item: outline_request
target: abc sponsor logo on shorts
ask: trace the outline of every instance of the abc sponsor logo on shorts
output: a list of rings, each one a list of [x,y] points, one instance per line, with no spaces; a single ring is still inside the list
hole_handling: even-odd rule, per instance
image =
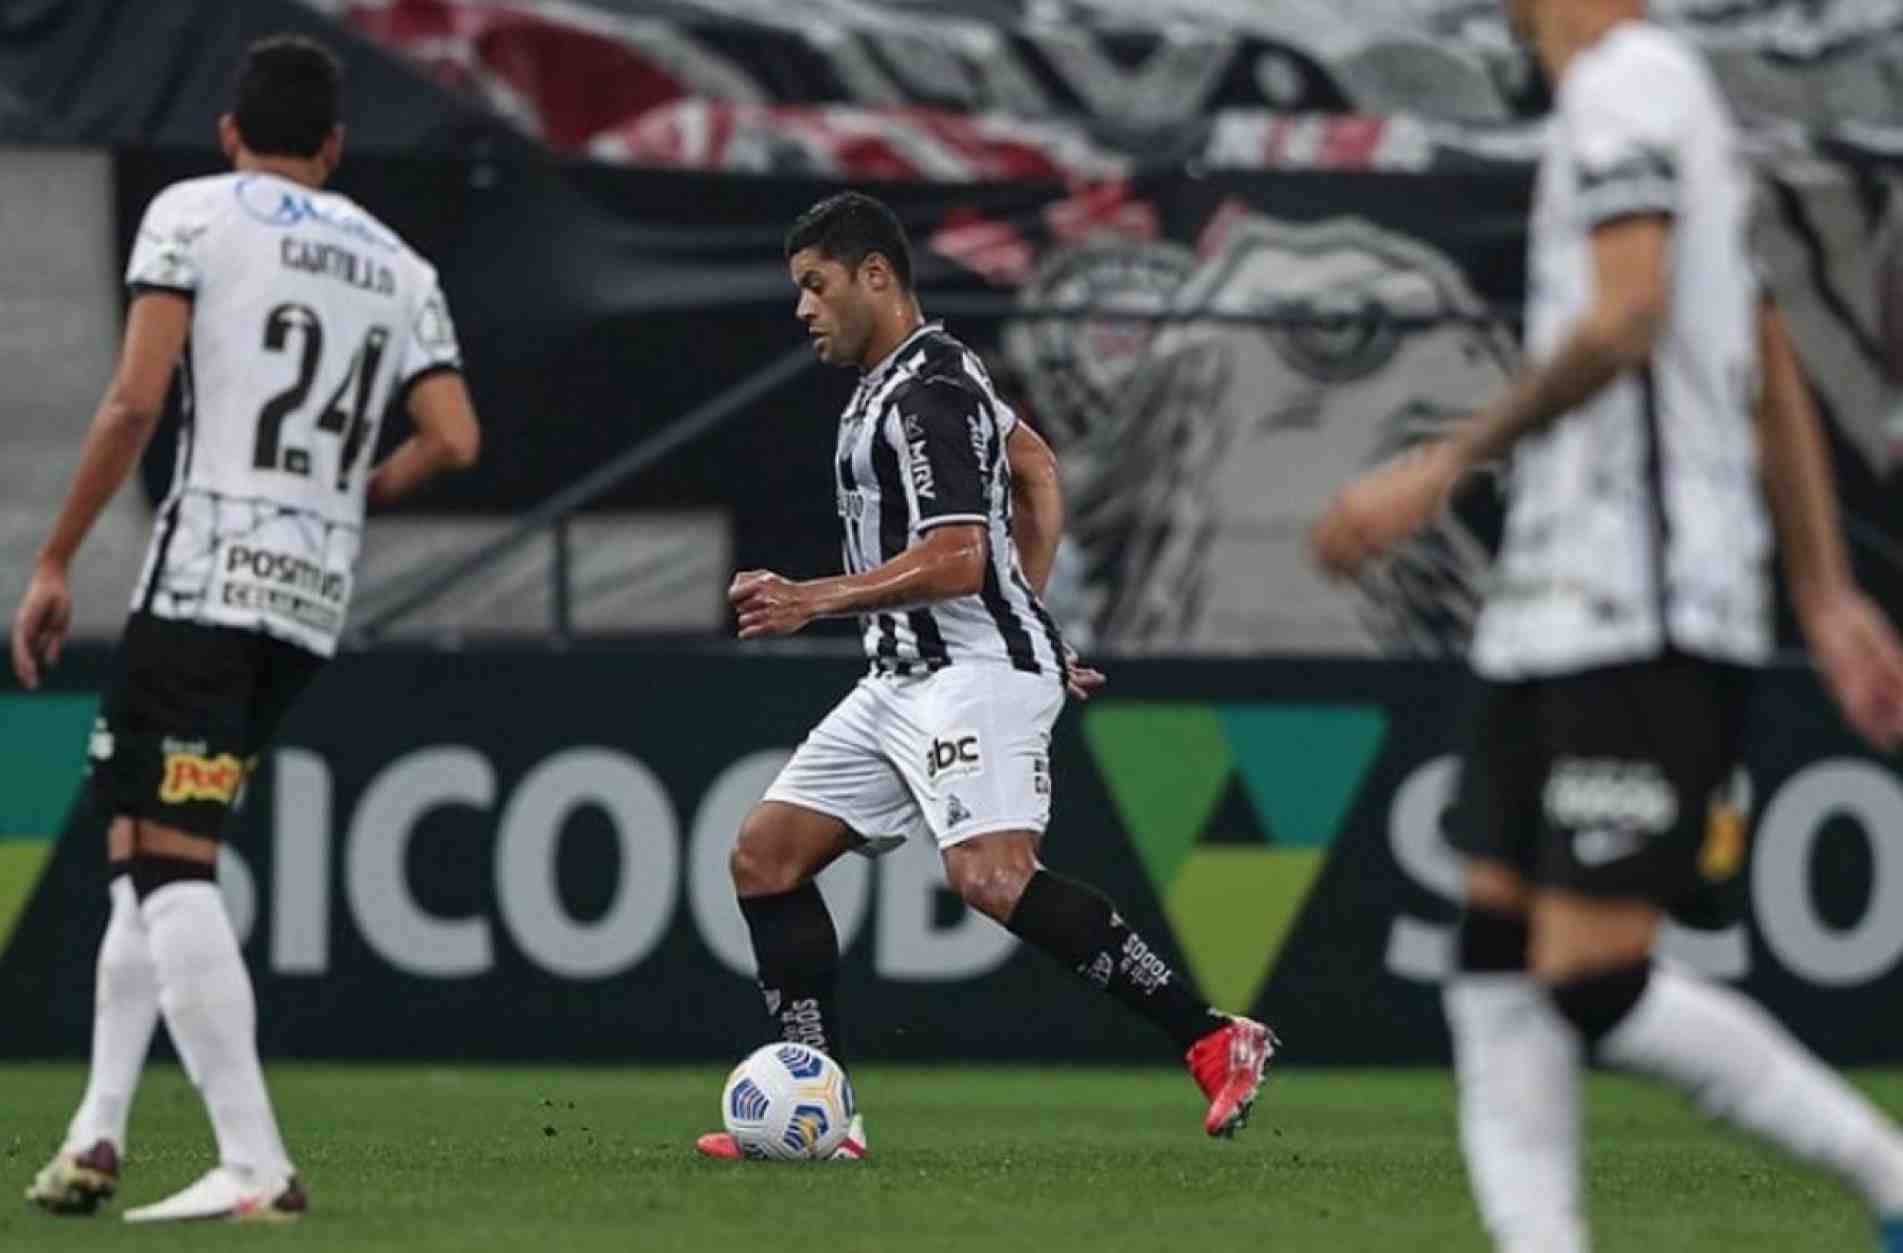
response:
[[[167,739],[162,745],[164,752],[159,798],[164,803],[212,802],[225,805],[233,804],[247,772],[240,759],[231,754],[207,755],[204,744],[185,744]]]
[[[1854,988],[1885,978],[1903,959],[1903,784],[1896,773],[1861,758],[1820,759],[1792,773],[1767,799],[1755,824],[1748,870],[1749,906],[1741,920],[1723,931],[1694,931],[1668,922],[1660,940],[1660,953],[1718,979],[1745,979],[1764,956],[1796,977],[1818,987]],[[1387,839],[1396,864],[1414,884],[1456,907],[1463,892],[1461,862],[1444,838],[1442,823],[1456,793],[1459,764],[1454,756],[1441,756],[1416,768],[1393,793],[1387,812]],[[1870,852],[1869,892],[1855,917],[1826,916],[1812,887],[1826,828],[1853,825]],[[1388,923],[1384,967],[1397,978],[1438,983],[1453,970],[1453,925],[1416,916],[1402,909]],[[1734,784],[1723,803],[1739,809],[1722,817],[1742,845],[1744,819],[1740,799],[1750,788]],[[1655,820],[1665,812],[1656,798],[1636,805]],[[1724,851],[1741,859],[1742,847]]]
[[[926,763],[928,779],[936,781],[942,778],[964,777],[981,772],[983,767],[978,735],[970,732],[956,731],[942,738],[934,738],[928,750]]]
[[[732,761],[702,791],[687,821],[657,774],[636,756],[608,747],[575,747],[554,752],[512,778],[505,778],[488,755],[470,746],[425,746],[389,761],[353,791],[338,786],[327,758],[305,748],[283,748],[273,755],[269,804],[253,806],[269,845],[270,881],[262,884],[239,849],[221,850],[220,878],[240,937],[264,925],[263,960],[279,975],[329,974],[338,936],[353,932],[379,961],[410,976],[431,979],[473,978],[506,965],[505,946],[543,973],[574,981],[616,977],[644,963],[686,921],[717,964],[749,980],[756,972],[746,929],[733,897],[728,857],[741,822],[791,755],[791,749],[761,750]],[[979,978],[1008,962],[1018,946],[1012,935],[969,909],[946,915],[943,871],[930,841],[914,840],[880,860],[843,857],[817,880],[833,912],[842,952],[864,945],[881,980],[934,983]],[[449,907],[418,891],[413,843],[425,823],[439,832],[451,822],[459,845],[491,860],[492,903]],[[605,819],[617,852],[607,907],[579,916],[563,898],[555,865],[579,811]]]

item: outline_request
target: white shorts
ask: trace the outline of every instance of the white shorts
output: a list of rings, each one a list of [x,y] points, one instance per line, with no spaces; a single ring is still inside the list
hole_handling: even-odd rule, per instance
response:
[[[814,810],[839,819],[862,841],[858,850],[873,855],[887,851],[914,834],[929,832],[942,850],[987,833],[1018,830],[1045,831],[1051,812],[1050,736],[1066,694],[1054,675],[1026,673],[1003,665],[966,664],[915,677],[868,675],[812,731],[762,798]]]

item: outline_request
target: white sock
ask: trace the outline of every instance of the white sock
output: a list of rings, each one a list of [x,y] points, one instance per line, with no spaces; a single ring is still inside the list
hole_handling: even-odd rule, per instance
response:
[[[109,886],[111,913],[97,958],[94,1014],[88,1086],[68,1130],[62,1151],[82,1153],[104,1138],[123,1153],[130,1107],[159,1016],[157,975],[129,874],[115,875]]]
[[[222,1165],[243,1172],[287,1177],[292,1171],[266,1091],[255,1043],[255,1004],[251,983],[217,887],[203,880],[166,883],[146,897],[141,907],[158,973],[159,1000],[172,1040],[201,1092],[214,1128]]]
[[[1500,1253],[1585,1253],[1589,1246],[1580,1198],[1579,1143],[1579,1073],[1582,1053],[1577,1035],[1533,978],[1523,973],[1458,974],[1443,990],[1443,1006],[1454,1042],[1462,1146],[1479,1212]]]
[[[1903,1136],[1881,1112],[1799,1044],[1761,1008],[1737,992],[1666,967],[1655,967],[1637,1005],[1600,1041],[1600,1056],[1610,1063],[1665,1080],[1687,1091],[1709,1115],[1761,1136],[1804,1161],[1828,1168],[1856,1188],[1879,1216],[1903,1214]]]

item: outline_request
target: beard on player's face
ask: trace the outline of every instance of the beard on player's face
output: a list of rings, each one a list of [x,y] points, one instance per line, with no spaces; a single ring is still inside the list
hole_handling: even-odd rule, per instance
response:
[[[864,359],[872,338],[875,320],[870,294],[853,275],[840,289],[837,301],[828,306],[824,321],[829,329],[825,342],[824,358],[830,365],[866,367],[874,364]]]

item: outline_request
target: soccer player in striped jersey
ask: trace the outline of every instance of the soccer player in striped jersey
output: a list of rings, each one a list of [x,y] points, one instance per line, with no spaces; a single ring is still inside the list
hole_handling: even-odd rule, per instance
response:
[[[1558,90],[1531,221],[1528,373],[1452,437],[1348,485],[1314,531],[1322,564],[1347,575],[1429,519],[1464,470],[1511,452],[1510,507],[1500,556],[1472,648],[1480,685],[1452,836],[1467,859],[1457,970],[1443,998],[1457,1058],[1462,1141],[1482,1218],[1502,1253],[1582,1253],[1589,1245],[1579,1185],[1577,1071],[1586,1058],[1660,1078],[1694,1094],[1707,1111],[1839,1175],[1866,1199],[1891,1253],[1903,1253],[1903,1137],[1890,1121],[1736,991],[1650,959],[1662,920],[1716,924],[1745,855],[1738,769],[1743,689],[1773,643],[1768,558],[1775,521],[1797,611],[1823,678],[1854,728],[1881,747],[1903,740],[1903,652],[1889,623],[1856,587],[1844,550],[1822,434],[1786,334],[1746,252],[1751,183],[1738,134],[1709,69],[1683,38],[1645,20],[1642,0],[1509,0],[1514,27],[1532,42]]]
[[[106,813],[111,914],[99,952],[90,1080],[61,1149],[27,1189],[28,1200],[53,1213],[90,1213],[117,1189],[131,1100],[159,1017],[201,1093],[216,1136],[219,1164],[179,1194],[126,1213],[127,1221],[294,1220],[307,1202],[281,1137],[259,1065],[253,988],[214,877],[219,843],[246,778],[289,707],[334,651],[348,607],[367,500],[389,504],[439,472],[474,462],[480,432],[460,371],[460,351],[434,268],[349,198],[322,188],[342,155],[338,64],[326,49],[306,39],[282,36],[253,45],[240,70],[235,107],[218,125],[232,172],[175,183],[155,197],[143,217],[125,274],[131,297],[119,367],[89,430],[76,475],[13,624],[12,662],[28,689],[57,657],[72,613],[66,566],[152,435],[176,370],[186,409],[173,488],[161,510],[90,748],[91,794]],[[395,400],[417,428],[383,463],[371,466],[378,424]]]
[[[813,877],[845,852],[877,855],[915,834],[935,839],[951,886],[968,904],[1059,960],[1167,1033],[1206,1095],[1205,1131],[1228,1136],[1246,1119],[1274,1041],[1262,1024],[1214,1012],[1126,922],[1102,894],[1042,867],[1038,852],[1051,808],[1050,734],[1067,692],[1083,699],[1102,677],[1076,665],[1040,599],[1063,525],[1053,453],[997,396],[977,356],[920,312],[906,234],[890,209],[870,197],[848,192],[819,203],[795,223],[785,244],[798,311],[823,362],[860,371],[858,386],[839,423],[834,468],[844,539],[844,575],[796,583],[768,571],[742,571],[730,589],[742,639],[788,635],[819,617],[858,617],[872,670],[812,732],[741,828],[730,865],[770,1015],[782,1037],[834,1052],[839,1042],[836,933]],[[731,1137],[716,1133],[698,1144],[709,1156],[736,1156]],[[864,1155],[862,1125],[841,1152]]]

